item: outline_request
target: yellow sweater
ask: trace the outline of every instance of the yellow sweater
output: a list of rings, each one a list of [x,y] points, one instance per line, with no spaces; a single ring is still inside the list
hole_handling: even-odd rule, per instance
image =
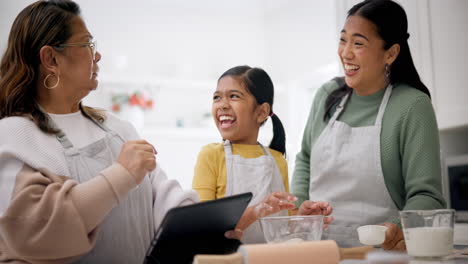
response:
[[[192,188],[196,190],[202,202],[203,201],[212,200],[224,197],[226,192],[227,177],[225,155],[224,147],[223,143],[213,143],[203,147],[198,156],[198,159],[195,168]],[[232,144],[232,150],[234,155],[239,155],[245,158],[256,158],[265,154],[260,145]],[[274,158],[282,176],[286,192],[289,192],[288,171],[287,162],[281,153],[275,150],[269,149],[270,153]]]

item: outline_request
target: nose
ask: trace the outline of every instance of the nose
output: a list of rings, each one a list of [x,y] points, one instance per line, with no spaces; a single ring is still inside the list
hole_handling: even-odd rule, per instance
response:
[[[213,101],[213,106],[218,109],[228,109],[229,107],[229,102],[227,98],[226,97],[222,97],[220,98],[214,102]]]
[[[102,56],[100,52],[96,51],[94,58],[95,63],[99,62],[101,60]]]
[[[341,58],[346,59],[352,59],[353,55],[352,48],[350,44],[349,43],[345,43],[340,49],[340,54]]]
[[[350,43],[346,43],[346,45],[344,47],[343,52],[341,56],[346,59],[352,59],[353,57],[353,51],[352,47]]]

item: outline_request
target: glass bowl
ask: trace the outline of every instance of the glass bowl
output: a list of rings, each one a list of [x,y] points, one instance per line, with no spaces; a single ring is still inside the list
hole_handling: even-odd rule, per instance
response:
[[[293,242],[321,240],[323,228],[323,215],[316,215],[302,216],[296,215],[294,216],[285,216],[263,217],[259,219],[260,223],[265,239],[269,243]]]

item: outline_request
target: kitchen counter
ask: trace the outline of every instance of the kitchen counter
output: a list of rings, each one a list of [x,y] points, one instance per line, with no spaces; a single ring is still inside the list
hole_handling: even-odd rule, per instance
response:
[[[452,256],[443,259],[437,260],[439,259],[413,259],[408,263],[411,264],[442,264],[440,263],[447,264],[468,264],[468,255],[454,254],[456,255]],[[339,263],[340,264],[370,264],[365,260],[344,260]],[[453,247],[457,250],[465,250],[465,253],[468,249],[468,246],[464,245],[456,245]]]

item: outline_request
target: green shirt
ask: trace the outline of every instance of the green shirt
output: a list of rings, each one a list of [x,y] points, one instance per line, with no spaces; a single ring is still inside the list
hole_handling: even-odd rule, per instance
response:
[[[405,84],[395,84],[383,117],[381,136],[381,162],[385,183],[391,197],[399,210],[422,209],[434,209],[445,208],[446,204],[442,195],[440,149],[437,124],[435,114],[429,97],[422,92]],[[303,137],[301,149],[297,156],[291,187],[292,193],[298,197],[297,206],[309,198],[310,169],[310,158],[311,148],[325,127],[328,121],[324,121],[324,106],[327,96],[339,87],[336,81],[332,80],[324,84],[316,94],[306,126]],[[338,120],[344,122],[350,126],[355,127],[369,126],[374,124],[384,94],[385,88],[369,96],[360,96],[353,92]],[[399,223],[398,219],[389,219],[389,221]],[[335,184],[346,184],[345,180]]]

